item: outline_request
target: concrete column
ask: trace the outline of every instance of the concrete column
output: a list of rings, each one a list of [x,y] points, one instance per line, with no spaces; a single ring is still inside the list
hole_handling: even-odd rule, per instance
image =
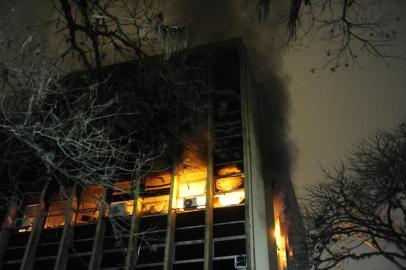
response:
[[[271,267],[278,267],[278,259],[277,252],[278,248],[276,244],[275,233],[274,235],[275,230],[274,207],[273,196],[274,192],[271,186],[272,185],[265,185],[265,207],[267,215],[266,218],[266,222],[268,230],[268,255]],[[289,258],[288,254],[286,258]]]
[[[174,259],[174,238],[175,234],[176,214],[177,192],[177,185],[176,168],[174,165],[171,176],[171,181],[170,194],[168,212],[168,219],[167,223],[166,236],[164,256],[164,270],[172,270],[172,267]]]
[[[213,208],[214,186],[213,149],[213,140],[211,131],[208,135],[208,152],[207,167],[206,190],[206,197],[205,220],[205,231],[204,254],[204,270],[211,270],[212,268],[214,252],[213,235]],[[208,124],[210,132],[212,129],[212,117],[210,113]]]
[[[253,217],[252,191],[253,189],[252,185],[251,162],[251,153],[250,149],[251,145],[250,136],[250,120],[248,110],[248,92],[255,90],[250,87],[252,85],[253,81],[247,68],[246,53],[244,50],[240,50],[240,84],[241,98],[242,120],[243,137],[244,173],[244,180],[245,206],[245,227],[246,243],[247,263],[248,269],[256,269],[255,259]]]
[[[138,259],[138,240],[140,214],[142,209],[140,204],[139,197],[140,193],[141,179],[137,179],[135,184],[134,197],[134,202],[133,211],[131,219],[131,225],[129,235],[128,245],[127,249],[125,265],[125,270],[134,270]]]
[[[88,269],[91,270],[99,270],[101,266],[102,259],[103,243],[106,229],[107,221],[104,215],[105,215],[108,205],[107,201],[108,194],[108,190],[105,190],[103,196],[100,201],[99,208],[99,216],[97,222],[95,234],[93,242],[92,251]]]
[[[245,201],[245,219],[246,243],[248,269],[277,269],[276,253],[271,236],[273,227],[273,213],[269,207],[268,200],[272,201],[267,192],[270,192],[264,184],[269,180],[264,177],[270,177],[270,174],[263,174],[263,166],[260,154],[262,150],[256,135],[258,131],[256,126],[257,116],[256,114],[258,93],[261,89],[255,84],[255,80],[248,68],[246,50],[240,50],[240,82],[243,128],[244,164],[244,171],[245,177],[244,181]]]
[[[54,269],[55,270],[65,270],[67,265],[69,249],[73,236],[72,220],[76,194],[76,183],[71,192],[65,216],[65,222],[62,235],[61,237]]]
[[[21,265],[20,270],[29,270],[33,269],[35,259],[35,255],[40,237],[45,221],[47,213],[49,207],[49,203],[46,199],[48,194],[47,195],[49,185],[51,180],[48,180],[48,182],[45,186],[41,194],[39,204],[35,218],[25,251],[22,261]]]
[[[10,230],[13,226],[17,213],[17,198],[13,195],[10,200],[7,212],[6,217],[2,225],[0,233],[0,270],[2,267],[2,263],[5,252],[7,249],[9,239],[10,235]]]

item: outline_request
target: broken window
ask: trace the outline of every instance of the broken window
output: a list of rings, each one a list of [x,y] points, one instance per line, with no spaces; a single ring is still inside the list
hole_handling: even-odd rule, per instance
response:
[[[70,199],[72,190],[65,190],[61,189],[60,193],[53,194],[50,203],[47,214],[46,220],[44,226],[44,228],[54,228],[62,226],[65,224],[65,218],[67,213],[67,209],[69,208]]]
[[[240,204],[244,203],[245,198],[244,187],[244,178],[243,174],[239,168],[235,165],[229,165],[219,169],[215,178],[215,186],[214,207],[221,207]]]
[[[35,219],[38,213],[39,209],[39,204],[33,204],[29,205],[25,205],[22,216],[14,221],[15,226],[18,230],[20,232],[24,232],[31,231]]]
[[[147,177],[144,181],[144,190],[141,196],[140,201],[142,210],[142,215],[152,215],[167,214],[169,205],[169,196],[172,176],[169,172],[164,172],[159,174],[152,174]]]
[[[102,200],[103,194],[103,187],[96,185],[89,185],[85,186],[82,192],[81,198],[79,202],[79,207],[75,224],[83,224],[92,223],[96,222],[99,215],[99,206]]]

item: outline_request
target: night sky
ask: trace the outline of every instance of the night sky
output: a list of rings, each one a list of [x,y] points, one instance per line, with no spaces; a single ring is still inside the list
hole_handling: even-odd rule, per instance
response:
[[[296,149],[292,178],[299,197],[305,194],[305,187],[311,184],[323,182],[322,167],[329,168],[334,164],[346,159],[354,145],[364,137],[371,135],[379,128],[389,130],[396,127],[402,120],[406,122],[406,65],[403,60],[391,62],[389,67],[385,64],[372,58],[363,58],[361,63],[362,67],[356,67],[352,70],[343,70],[332,73],[329,69],[319,70],[313,74],[310,70],[314,67],[323,63],[322,56],[326,49],[320,41],[309,48],[302,48],[298,51],[290,50],[284,57],[284,70],[287,74],[288,88],[291,97],[290,138]],[[398,37],[397,44],[390,51],[405,58],[406,51],[406,0],[397,6],[397,11],[401,17],[401,22],[397,25]],[[398,269],[381,258],[375,258],[364,262],[352,262],[344,265],[345,270],[364,270]]]
[[[321,165],[327,168],[341,158],[345,158],[354,145],[364,136],[372,134],[377,128],[388,129],[394,128],[402,119],[406,121],[406,66],[404,62],[399,61],[392,63],[390,67],[373,59],[365,59],[363,69],[357,67],[352,71],[340,71],[332,73],[328,70],[321,70],[313,74],[310,70],[320,58],[319,50],[323,47],[317,45],[309,49],[303,49],[298,52],[289,52],[285,57],[285,70],[287,74],[288,88],[291,95],[291,138],[297,149],[293,179],[300,191],[307,184],[321,181]],[[399,44],[395,49],[404,54],[402,46],[406,45],[406,29],[402,28],[403,34]],[[406,12],[405,4],[402,12]]]
[[[323,181],[321,166],[328,168],[341,158],[345,159],[354,144],[364,136],[373,133],[377,128],[390,129],[396,126],[402,119],[406,121],[406,66],[405,61],[394,61],[388,66],[372,58],[362,57],[361,62],[362,67],[356,67],[345,70],[339,70],[333,73],[328,69],[318,69],[315,73],[309,72],[312,68],[320,66],[323,62],[324,44],[320,42],[314,42],[309,48],[303,47],[299,51],[291,49],[281,53],[282,64],[278,63],[280,69],[278,73],[285,81],[287,89],[290,95],[289,136],[292,143],[294,160],[292,168],[292,178],[298,195],[304,195],[304,186]],[[9,16],[14,18],[13,22],[15,29],[24,29],[28,21],[40,22],[37,16],[43,8],[37,3],[44,1],[16,1],[0,0],[0,19]],[[396,26],[398,33],[397,45],[391,49],[395,54],[406,57],[406,1],[398,1],[395,11],[400,15],[400,21]],[[353,264],[346,265],[345,269],[367,269],[371,270],[386,269],[395,269],[387,266],[382,261],[377,259],[363,265]]]
[[[333,73],[327,70],[313,74],[309,71],[320,56],[316,48],[302,50],[296,53],[292,52],[286,56],[285,70],[289,78],[289,90],[292,102],[290,124],[291,128],[290,135],[296,151],[292,177],[298,196],[305,194],[305,186],[323,181],[321,167],[330,168],[334,164],[347,157],[352,148],[361,138],[372,134],[377,128],[388,129],[394,128],[401,121],[406,119],[406,67],[404,63],[393,63],[390,68],[372,59],[368,59],[363,70],[345,71]],[[397,269],[396,267],[379,259],[373,259],[368,262],[347,264],[344,269],[349,270],[366,269],[370,270]],[[402,43],[406,45],[404,38]]]

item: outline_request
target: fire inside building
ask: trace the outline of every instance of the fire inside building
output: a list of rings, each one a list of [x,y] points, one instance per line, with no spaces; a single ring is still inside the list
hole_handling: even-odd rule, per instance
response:
[[[3,222],[0,239],[0,268],[4,270],[59,269],[143,269],[147,270],[166,269],[269,269],[277,270],[294,269],[306,269],[300,262],[302,225],[290,179],[285,179],[285,190],[277,190],[274,183],[265,180],[259,153],[260,149],[256,134],[253,93],[256,89],[245,47],[239,39],[202,46],[199,50],[207,57],[209,69],[208,85],[218,93],[213,98],[214,109],[211,114],[210,145],[202,145],[199,136],[192,138],[183,152],[181,161],[169,171],[148,174],[139,183],[135,192],[127,192],[134,181],[127,179],[116,180],[111,197],[106,202],[105,191],[101,186],[90,184],[81,188],[79,193],[76,186],[50,196],[49,208],[43,208],[44,192],[39,192],[26,199],[20,213],[10,206]]]

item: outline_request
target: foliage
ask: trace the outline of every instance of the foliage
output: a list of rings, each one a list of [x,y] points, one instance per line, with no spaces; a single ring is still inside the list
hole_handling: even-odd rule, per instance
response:
[[[307,204],[306,208],[305,221],[309,231],[309,237],[310,249],[313,254],[312,261],[315,269],[331,269],[348,260],[361,260],[376,256],[383,257],[401,269],[405,269],[406,254],[406,126],[403,122],[394,132],[377,131],[375,135],[359,143],[349,159],[348,165],[343,164],[330,171],[325,171],[327,182],[310,188],[306,200]]]

